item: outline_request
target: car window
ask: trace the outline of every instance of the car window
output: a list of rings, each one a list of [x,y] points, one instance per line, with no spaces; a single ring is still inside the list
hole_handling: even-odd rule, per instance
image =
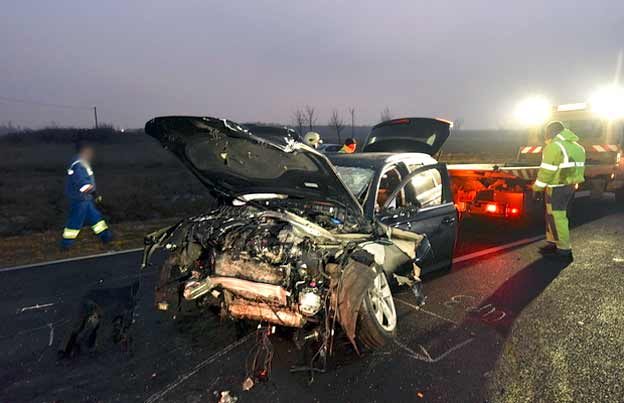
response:
[[[364,195],[369,186],[374,174],[374,170],[366,168],[342,166],[336,165],[335,166],[338,175],[352,193],[359,199]]]
[[[405,186],[402,192],[403,198],[403,202],[402,206],[414,206],[420,208],[430,207],[442,204],[444,202],[442,188],[443,190],[442,177],[440,171],[436,168],[432,168],[421,172],[412,177]],[[410,173],[423,167],[421,164],[409,165],[408,166]]]
[[[438,169],[432,168],[416,174],[406,185],[406,187],[410,187],[410,191],[406,192],[407,197],[406,201],[408,205],[414,205],[420,208],[430,207],[442,204],[442,184],[441,175]]]
[[[392,167],[384,172],[381,177],[376,199],[376,209],[378,210],[383,207],[393,192],[401,182],[401,175],[396,167]],[[402,189],[395,199],[390,202],[389,207],[394,208],[404,206],[404,193]]]

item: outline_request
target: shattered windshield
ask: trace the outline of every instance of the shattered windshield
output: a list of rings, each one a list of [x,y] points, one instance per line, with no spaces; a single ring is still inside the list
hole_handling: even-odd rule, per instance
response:
[[[336,170],[340,178],[351,192],[359,199],[364,194],[370,183],[374,174],[373,169],[354,167],[340,166],[336,166]]]

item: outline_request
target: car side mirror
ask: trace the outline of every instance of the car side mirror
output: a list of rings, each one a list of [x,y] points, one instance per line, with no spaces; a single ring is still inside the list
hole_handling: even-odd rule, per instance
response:
[[[418,264],[428,259],[433,254],[433,250],[430,242],[427,236],[425,234],[422,240],[417,247],[415,252],[415,256],[414,263]]]

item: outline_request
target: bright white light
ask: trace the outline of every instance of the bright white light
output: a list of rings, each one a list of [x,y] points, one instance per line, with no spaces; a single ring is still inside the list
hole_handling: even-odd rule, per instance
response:
[[[587,104],[583,102],[583,103],[564,104],[557,106],[557,110],[561,112],[564,111],[572,111],[583,110],[587,108]]]
[[[614,120],[612,119],[624,118],[624,88],[613,86],[608,86],[599,90],[589,99],[592,107],[592,112],[593,112],[603,118]]]
[[[519,103],[515,110],[514,115],[518,121],[525,125],[532,126],[536,126],[545,123],[550,118],[552,111],[552,105],[545,97],[539,96],[533,96]]]

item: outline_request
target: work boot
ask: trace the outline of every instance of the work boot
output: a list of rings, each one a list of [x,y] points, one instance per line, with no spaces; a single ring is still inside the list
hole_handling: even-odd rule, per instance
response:
[[[573,259],[573,255],[571,250],[567,250],[559,249],[557,248],[554,253],[549,253],[544,255],[544,257],[551,259],[556,260],[563,262],[571,262],[575,259]]]
[[[556,253],[557,249],[556,244],[552,242],[547,242],[544,246],[540,247],[538,251],[539,253],[544,255],[548,254],[552,254]]]

